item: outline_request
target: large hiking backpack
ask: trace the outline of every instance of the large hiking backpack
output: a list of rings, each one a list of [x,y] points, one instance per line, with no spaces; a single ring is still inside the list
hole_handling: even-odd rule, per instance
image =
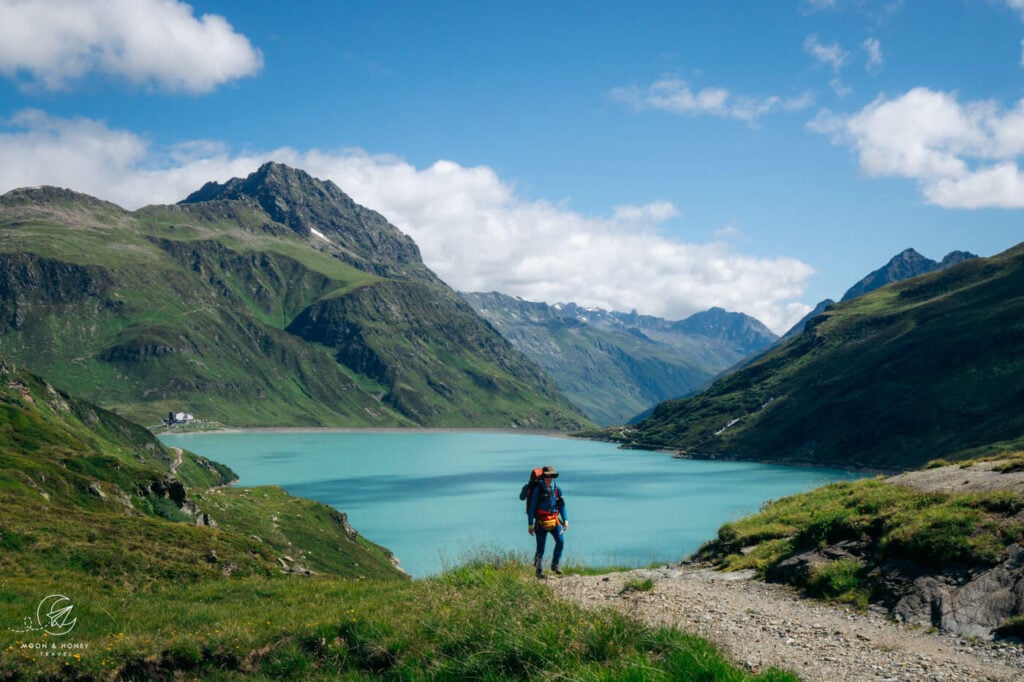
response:
[[[539,467],[531,470],[528,482],[522,486],[519,499],[525,501],[525,511],[529,514],[529,504],[534,490],[541,482],[543,467]],[[562,497],[560,488],[556,484],[554,488],[557,498],[557,504],[560,511],[563,509],[564,503]]]
[[[539,483],[541,478],[543,467],[539,467],[531,470],[528,482],[522,487],[519,497],[520,500],[524,500],[526,505],[526,510],[528,513],[530,499],[534,489]]]

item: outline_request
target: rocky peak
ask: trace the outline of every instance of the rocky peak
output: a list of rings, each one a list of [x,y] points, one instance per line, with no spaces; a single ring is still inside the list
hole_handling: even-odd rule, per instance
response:
[[[950,252],[940,263],[923,256],[912,248],[908,248],[896,255],[883,267],[872,272],[848,290],[840,301],[847,301],[886,285],[953,266],[977,256],[968,252],[960,251]]]
[[[713,307],[708,310],[696,313],[687,318],[676,323],[672,326],[681,331],[714,339],[727,340],[742,347],[746,353],[753,353],[774,342],[778,337],[759,321],[745,314],[737,312],[729,312],[719,307]]]
[[[221,200],[255,200],[273,221],[283,224],[304,238],[326,241],[345,251],[344,260],[359,268],[381,275],[410,274],[409,268],[395,266],[414,266],[425,272],[418,247],[412,240],[378,213],[357,204],[332,181],[314,178],[304,171],[274,162],[268,162],[245,178],[234,178],[224,183],[209,182],[180,203],[189,204]]]

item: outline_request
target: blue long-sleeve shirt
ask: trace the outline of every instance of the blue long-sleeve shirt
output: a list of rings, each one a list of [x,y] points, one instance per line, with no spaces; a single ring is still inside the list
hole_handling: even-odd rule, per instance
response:
[[[542,489],[545,485],[541,482],[533,490],[531,494],[527,510],[528,520],[528,525],[533,526],[538,509],[552,513],[560,513],[562,521],[568,521],[563,497],[560,489],[557,484],[553,484],[549,495],[544,500],[542,494]]]

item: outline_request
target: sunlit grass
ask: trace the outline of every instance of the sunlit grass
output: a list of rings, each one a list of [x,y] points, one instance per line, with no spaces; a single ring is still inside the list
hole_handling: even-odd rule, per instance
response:
[[[843,559],[813,569],[802,586],[811,594],[863,606],[872,593],[871,569],[889,559],[907,560],[936,571],[952,565],[994,565],[1010,544],[1024,540],[1024,526],[1017,514],[1024,508],[1024,497],[1011,491],[962,494],[923,493],[876,479],[869,479],[852,482],[841,482],[767,504],[760,512],[720,527],[717,538],[703,546],[698,554],[729,570],[752,568],[763,577],[782,560],[797,553],[842,542],[855,543],[863,555],[863,561]]]
[[[402,582],[341,580],[336,578],[260,577],[171,585],[145,592],[111,591],[94,580],[80,586],[76,599],[80,621],[68,641],[89,643],[76,659],[50,659],[20,645],[28,641],[14,638],[0,652],[0,666],[32,676],[71,666],[79,676],[171,677],[174,673],[206,679],[338,679],[380,676],[396,679],[753,680],[797,680],[795,676],[775,671],[753,676],[733,666],[718,650],[703,640],[674,629],[649,627],[611,610],[588,611],[569,603],[556,602],[542,582],[533,579],[529,565],[501,557],[483,558],[424,580]],[[0,622],[10,622],[24,606],[0,596]],[[33,589],[33,584],[17,584],[18,591]],[[10,595],[10,584],[0,594]]]

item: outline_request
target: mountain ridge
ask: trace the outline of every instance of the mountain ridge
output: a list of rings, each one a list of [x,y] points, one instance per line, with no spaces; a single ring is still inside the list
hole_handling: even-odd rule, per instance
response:
[[[0,198],[0,351],[65,387],[146,424],[169,412],[185,409],[205,419],[241,426],[476,426],[571,430],[588,423],[532,362],[504,340],[421,262],[416,244],[376,212],[358,206],[336,186],[280,164],[268,163],[246,178],[207,184],[180,204],[147,206],[133,212],[69,190],[46,188],[15,190]]]
[[[776,338],[764,325],[745,315],[714,308],[678,322],[652,316],[581,307],[574,303],[549,304],[529,301],[495,292],[461,292],[461,296],[520,350],[541,366],[569,398],[593,420],[602,424],[621,424],[643,414],[663,399],[685,395],[701,387],[722,370]]]
[[[1021,320],[1024,309],[1024,243],[994,257],[969,259],[952,267],[898,282],[836,305],[809,321],[801,333],[693,397],[659,404],[651,417],[620,438],[628,444],[678,449],[685,456],[709,456],[862,468],[909,469],[938,458],[963,459],[987,448],[1017,447],[1024,424],[1016,409],[1024,395],[1021,373],[1016,371],[1024,346]]]

